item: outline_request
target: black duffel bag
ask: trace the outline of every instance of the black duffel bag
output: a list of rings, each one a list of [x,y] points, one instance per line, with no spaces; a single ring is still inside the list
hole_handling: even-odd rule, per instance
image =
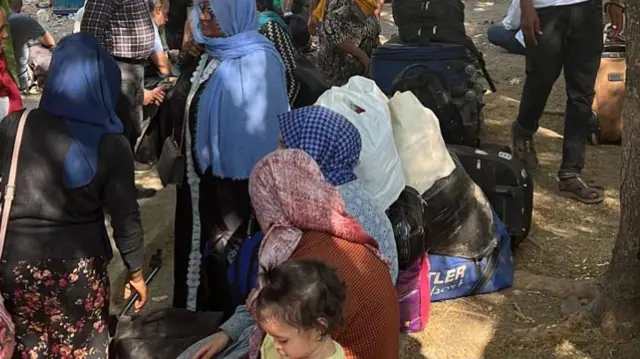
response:
[[[191,345],[213,334],[217,331],[222,319],[222,313],[210,312],[192,312],[185,309],[169,308],[152,311],[147,314],[129,317],[123,316],[119,320],[115,334],[110,345],[109,357],[117,359],[175,359]]]
[[[414,188],[407,186],[401,193],[399,197],[390,207],[387,211],[387,214],[392,226],[397,248],[399,268],[401,270],[405,270],[413,265],[426,251],[425,238],[425,234],[423,222],[423,201],[419,193]]]
[[[423,216],[424,226],[428,234],[426,238],[426,244],[430,254],[435,254],[473,259],[485,257],[497,246],[492,210],[490,204],[483,192],[471,179],[464,169],[457,155],[449,151],[457,167],[450,175],[436,181],[433,186],[422,195],[424,208]]]

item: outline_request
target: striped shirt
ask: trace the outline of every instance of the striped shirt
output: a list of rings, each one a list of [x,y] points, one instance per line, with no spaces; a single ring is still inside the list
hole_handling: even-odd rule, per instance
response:
[[[152,54],[154,45],[154,28],[146,0],[87,0],[81,25],[81,31],[93,35],[107,51],[117,58],[136,60],[145,60]]]

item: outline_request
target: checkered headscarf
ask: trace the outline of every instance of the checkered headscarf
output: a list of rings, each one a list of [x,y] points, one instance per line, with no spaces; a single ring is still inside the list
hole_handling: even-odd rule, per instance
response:
[[[326,108],[318,106],[311,106],[298,109],[279,115],[280,129],[284,143],[287,148],[303,150],[315,160],[322,171],[326,181],[335,186],[341,185],[357,179],[354,169],[358,162],[361,150],[361,139],[357,128],[341,115]]]

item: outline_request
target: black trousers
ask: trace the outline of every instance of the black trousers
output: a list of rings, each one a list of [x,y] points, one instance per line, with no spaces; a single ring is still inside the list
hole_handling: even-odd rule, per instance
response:
[[[565,78],[567,99],[566,104],[562,162],[558,176],[564,178],[579,175],[584,165],[585,140],[589,130],[589,121],[592,115],[591,107],[593,102],[595,81],[599,67],[603,44],[603,23],[602,6],[598,0],[591,0],[578,4],[563,6],[555,6],[537,9],[542,32],[539,36],[537,46],[527,41],[526,52],[526,75],[517,122],[516,131],[523,136],[531,136],[536,132],[550,93],[555,82],[563,69]]]
[[[200,282],[198,293],[197,306],[197,311],[216,311],[225,313],[225,318],[232,314],[231,298],[227,280],[227,259],[225,255],[227,243],[232,235],[249,217],[251,213],[251,207],[248,189],[248,180],[236,181],[214,177],[210,172],[200,177],[199,196],[199,210],[201,229],[201,251],[203,255]],[[173,308],[186,308],[188,289],[186,281],[191,249],[193,216],[191,202],[190,185],[185,181],[177,190],[174,235],[174,293]]]
[[[183,30],[179,31],[173,31],[169,28],[165,28],[165,36],[169,49],[181,49],[183,40],[184,32]]]
[[[142,63],[138,63],[118,61],[121,72],[121,91],[117,102],[116,111],[123,124],[125,135],[128,139],[133,152],[136,150],[142,135],[144,126],[143,121],[144,71],[144,67]]]

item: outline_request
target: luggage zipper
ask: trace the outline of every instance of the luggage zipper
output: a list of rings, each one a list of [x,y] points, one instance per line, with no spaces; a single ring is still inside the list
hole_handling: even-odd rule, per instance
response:
[[[502,250],[503,242],[501,239],[498,244],[494,250],[489,257],[487,263],[487,267],[483,272],[481,264],[481,260],[476,259],[475,262],[477,268],[482,274],[481,278],[472,289],[469,294],[472,295],[477,294],[488,282],[494,274],[497,267],[497,264]]]

